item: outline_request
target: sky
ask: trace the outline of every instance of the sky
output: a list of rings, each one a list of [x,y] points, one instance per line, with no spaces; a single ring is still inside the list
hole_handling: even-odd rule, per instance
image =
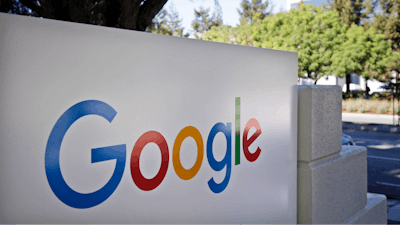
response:
[[[199,9],[200,6],[211,9],[210,14],[211,16],[214,9],[214,0],[169,0],[164,6],[165,9],[170,10],[171,4],[179,14],[179,16],[182,20],[182,25],[185,29],[184,28],[184,33],[191,31],[191,23],[194,18],[194,9]],[[239,22],[239,15],[236,8],[239,8],[241,0],[219,0],[222,10],[223,20],[223,24],[227,25],[236,26]],[[281,10],[285,11],[287,7],[287,2],[296,2],[296,0],[271,0],[275,6],[273,12],[273,13],[277,13]]]

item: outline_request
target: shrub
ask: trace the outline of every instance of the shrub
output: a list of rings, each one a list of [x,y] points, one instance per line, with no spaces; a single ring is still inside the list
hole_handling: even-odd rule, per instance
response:
[[[380,112],[383,113],[387,113],[389,111],[385,108],[380,108]]]
[[[363,98],[363,93],[365,92],[359,91],[353,91],[349,93],[343,92],[342,91],[342,96],[343,100],[350,99],[354,99]]]
[[[370,99],[373,100],[378,100],[379,98],[379,94],[377,93],[373,93],[370,95]]]
[[[392,112],[393,106],[391,102],[384,100],[377,100],[355,99],[348,99],[342,101],[342,111],[347,112],[351,112],[370,113],[383,114],[390,113]],[[400,114],[400,106],[398,110]]]
[[[392,96],[393,95],[389,92],[384,92],[382,93],[373,93],[370,97],[371,100],[386,100],[390,101]]]
[[[395,114],[400,114],[400,107],[399,105],[396,109],[395,107]]]

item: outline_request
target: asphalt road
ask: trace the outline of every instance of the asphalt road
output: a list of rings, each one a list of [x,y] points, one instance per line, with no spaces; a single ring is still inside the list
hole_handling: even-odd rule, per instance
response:
[[[343,130],[343,133],[351,136],[357,145],[367,147],[368,151],[368,156],[367,160],[368,166],[368,192],[384,194],[389,198],[398,199],[400,200],[400,134],[383,133],[359,131]]]

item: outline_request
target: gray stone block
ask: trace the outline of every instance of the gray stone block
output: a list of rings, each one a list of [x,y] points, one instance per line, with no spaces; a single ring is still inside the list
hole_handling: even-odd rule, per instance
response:
[[[367,148],[360,146],[341,146],[342,150],[339,154],[335,154],[321,159],[310,162],[298,161],[298,185],[297,193],[298,223],[304,224],[319,223],[339,223],[360,210],[367,204]]]
[[[342,91],[340,86],[316,86],[300,85],[298,89],[298,160],[309,162],[341,151],[342,116]]]
[[[6,220],[0,215],[0,224],[7,224]]]
[[[342,222],[342,224],[387,224],[387,200],[385,195],[369,193],[368,192],[367,197],[368,197],[367,204],[364,208],[359,211],[349,218]]]

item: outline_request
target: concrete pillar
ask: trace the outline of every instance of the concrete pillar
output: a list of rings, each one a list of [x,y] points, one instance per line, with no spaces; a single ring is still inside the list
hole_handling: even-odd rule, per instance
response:
[[[298,223],[307,224],[372,223],[387,223],[386,196],[374,194],[367,194],[367,151],[365,147],[359,146],[341,146],[342,126],[341,107],[342,91],[340,86],[327,86],[298,86],[299,95],[298,108],[298,180],[297,199]]]

